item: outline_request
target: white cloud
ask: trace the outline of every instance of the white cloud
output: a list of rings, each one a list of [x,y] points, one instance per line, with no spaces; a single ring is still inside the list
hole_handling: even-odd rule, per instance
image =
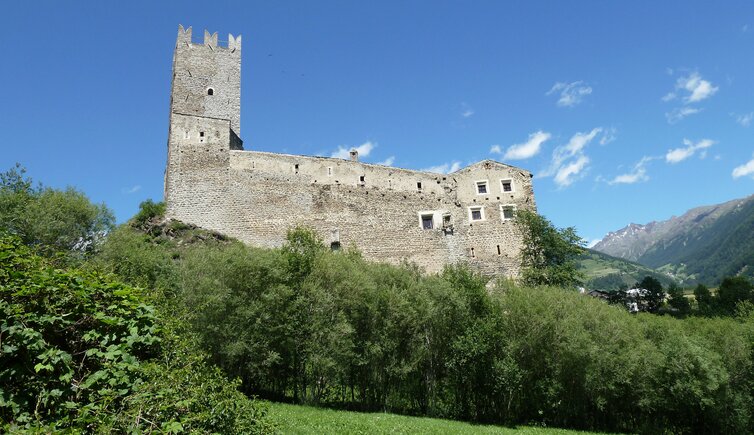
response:
[[[530,134],[527,142],[510,146],[503,156],[503,159],[508,160],[518,160],[527,159],[539,153],[542,144],[550,138],[552,134],[538,130],[537,132]],[[501,150],[499,146],[492,146],[491,152],[500,154]]]
[[[645,156],[636,164],[634,166],[631,172],[625,173],[617,176],[607,183],[612,185],[617,184],[632,184],[649,180],[646,169],[646,164],[650,161],[656,159],[656,157],[649,157]]]
[[[602,138],[601,136],[599,143],[601,145],[605,145],[612,142],[617,139],[617,129],[613,127],[606,129],[603,130]]]
[[[140,185],[135,185],[129,188],[124,188],[122,189],[122,193],[127,194],[132,194],[137,192],[141,190],[142,186]]]
[[[475,112],[468,104],[464,102],[465,103],[461,103],[461,107],[462,111],[461,112],[461,116],[464,118],[468,118],[474,115],[476,113]]]
[[[543,177],[554,176],[554,182],[560,187],[567,187],[575,181],[583,176],[588,166],[590,159],[584,154],[584,150],[589,143],[595,139],[603,130],[602,128],[595,128],[587,133],[580,132],[573,135],[567,144],[557,147],[553,152],[551,161],[549,167],[539,174]]]
[[[754,112],[752,112],[745,114],[735,115],[736,117],[736,122],[745,127],[748,127],[754,119]]]
[[[560,187],[567,187],[575,181],[583,176],[582,172],[587,166],[591,159],[584,155],[580,155],[577,159],[559,168],[554,178],[555,183]]]
[[[692,72],[690,75],[678,78],[675,89],[688,91],[688,95],[684,99],[685,103],[695,103],[710,97],[716,93],[719,88],[712,85],[709,81],[702,79],[698,72]]]
[[[746,176],[754,176],[754,157],[752,159],[745,163],[735,168],[732,172],[732,176],[734,179]]]
[[[696,143],[684,138],[683,142],[686,146],[682,148],[676,148],[668,151],[665,156],[666,162],[673,164],[678,163],[694,155],[698,150],[705,150],[713,145],[715,141],[708,139],[702,139]],[[702,158],[706,155],[706,151],[701,151]]]
[[[357,147],[349,147],[339,146],[337,151],[333,152],[330,156],[334,158],[347,159],[351,156],[349,154],[350,150],[355,149],[358,153],[360,158],[366,157],[370,154],[373,149],[377,147],[377,144],[370,141],[368,141]]]
[[[391,166],[394,164],[395,158],[394,156],[391,156],[389,157],[383,161],[379,162],[377,162],[378,165]]]
[[[454,161],[450,163],[446,163],[439,165],[421,169],[421,171],[428,172],[445,174],[455,172],[461,168],[461,161]]]
[[[557,102],[557,105],[563,107],[572,107],[580,103],[584,97],[592,93],[592,88],[582,81],[576,81],[571,83],[557,82],[553,86],[545,95],[550,95],[559,91],[560,96]]]
[[[502,154],[502,150],[500,145],[498,144],[494,144],[496,145],[492,145],[490,149],[490,153],[498,154]]]
[[[677,94],[673,92],[670,92],[661,98],[662,101],[666,102],[674,100],[677,96]]]
[[[665,116],[666,116],[668,123],[673,124],[683,119],[688,116],[698,113],[702,110],[701,109],[689,107],[681,107],[675,109],[670,112],[666,112]]]

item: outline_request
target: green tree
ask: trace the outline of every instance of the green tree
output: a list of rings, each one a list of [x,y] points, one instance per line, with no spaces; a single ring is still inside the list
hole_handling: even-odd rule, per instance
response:
[[[568,287],[574,287],[583,281],[584,277],[578,266],[577,257],[583,253],[584,240],[576,234],[574,227],[558,229],[550,221],[534,212],[526,210],[522,210],[517,213],[515,222],[523,238],[523,246],[521,254],[522,276],[522,284],[531,286],[546,285]]]
[[[700,314],[707,315],[711,315],[714,309],[715,300],[712,295],[709,289],[703,284],[699,284],[694,290],[694,296],[697,303],[697,309]]]
[[[668,289],[669,298],[668,303],[672,308],[676,309],[678,314],[684,316],[691,312],[691,306],[689,300],[685,296],[682,288],[675,283],[671,283]]]
[[[665,297],[665,293],[662,284],[655,277],[647,276],[640,282],[635,284],[635,288],[646,290],[645,294],[641,296],[641,301],[645,311],[656,313],[663,303]]]
[[[752,299],[752,293],[754,288],[748,279],[742,276],[728,277],[723,280],[719,287],[717,297],[718,307],[726,314],[734,314],[737,303]]]
[[[50,188],[34,187],[30,178],[24,176],[25,171],[19,164],[0,175],[0,229],[18,235],[26,244],[38,247],[42,252],[51,253],[62,251],[82,253],[92,251],[105,234],[114,227],[114,214],[103,204],[93,204],[82,192],[70,187],[64,190]]]

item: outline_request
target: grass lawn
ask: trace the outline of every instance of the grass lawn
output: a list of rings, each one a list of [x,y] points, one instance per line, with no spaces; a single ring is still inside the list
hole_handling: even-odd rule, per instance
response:
[[[588,433],[558,429],[554,429],[531,427],[523,427],[511,428],[487,425],[477,425],[461,422],[431,418],[413,417],[384,413],[365,413],[345,411],[340,411],[303,406],[278,403],[269,403],[271,417],[278,423],[280,432],[284,434],[513,434],[566,434],[571,435]]]

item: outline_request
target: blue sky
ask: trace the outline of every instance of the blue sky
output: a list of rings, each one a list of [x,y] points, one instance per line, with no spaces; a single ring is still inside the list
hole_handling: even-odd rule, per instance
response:
[[[122,222],[133,214],[141,200],[162,198],[172,52],[178,25],[192,26],[197,38],[206,28],[227,40],[227,33],[243,34],[242,99],[242,135],[246,148],[276,152],[332,155],[342,148],[361,147],[363,160],[417,169],[450,170],[488,157],[533,171],[538,210],[559,226],[573,226],[589,241],[629,224],[665,219],[698,205],[712,204],[754,193],[754,2],[637,1],[633,2],[408,1],[387,2],[327,1],[270,2],[6,2],[3,7],[0,119],[0,169],[21,162],[33,178],[53,187],[76,186],[97,202],[106,201]]]

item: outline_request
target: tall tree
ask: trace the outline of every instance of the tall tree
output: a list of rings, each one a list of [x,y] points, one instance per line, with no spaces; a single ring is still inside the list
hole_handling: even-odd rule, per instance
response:
[[[517,213],[515,222],[523,237],[523,247],[521,253],[521,262],[522,268],[521,279],[523,284],[532,286],[545,285],[568,287],[574,287],[583,281],[584,277],[578,266],[576,259],[583,251],[584,240],[577,235],[574,227],[558,229],[546,218],[534,212],[526,210],[521,210]]]

